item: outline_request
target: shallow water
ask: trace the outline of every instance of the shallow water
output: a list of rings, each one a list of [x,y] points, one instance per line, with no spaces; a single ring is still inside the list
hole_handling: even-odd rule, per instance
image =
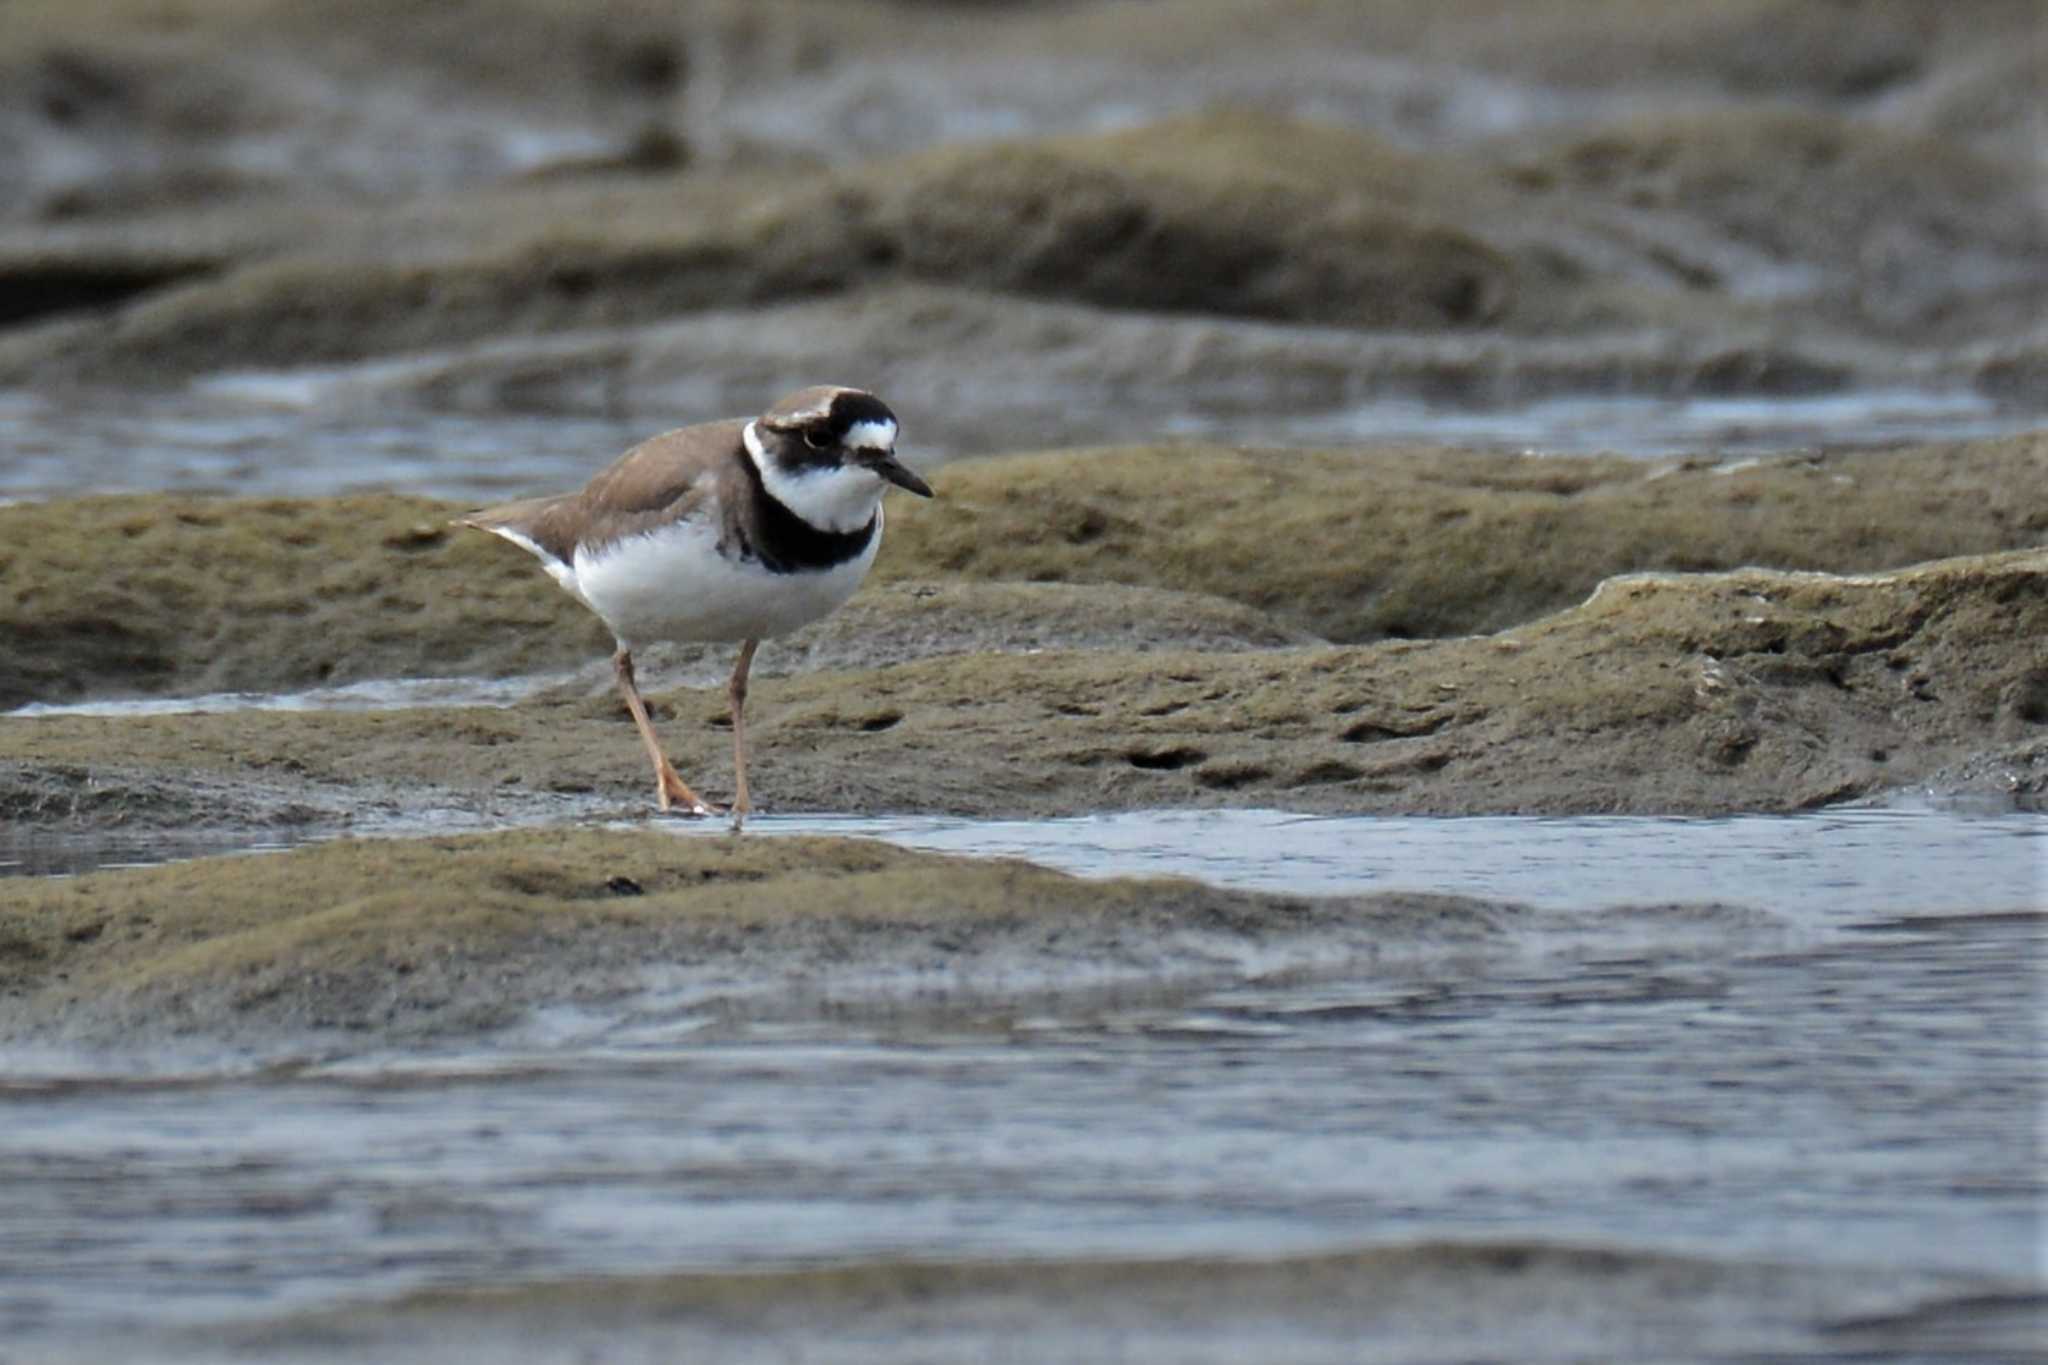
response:
[[[261,403],[187,395],[124,398],[117,404],[0,391],[0,501],[146,490],[304,496],[392,490],[477,502],[572,485],[652,431],[722,415],[722,410],[646,405],[610,417],[570,413],[449,413],[388,404]],[[914,465],[1014,449],[1179,437],[1270,446],[1419,442],[1549,454],[1622,451],[1646,457],[1686,453],[1754,453],[2002,435],[2040,426],[2040,412],[2005,408],[1967,390],[1881,390],[1802,399],[1713,399],[1578,395],[1496,407],[1386,398],[1333,407],[1303,407],[1284,392],[1209,405],[1163,389],[1151,406],[1125,393],[1076,394],[1057,385],[1034,394],[1010,385],[997,405],[975,406],[972,391],[952,394],[936,431],[909,426],[904,454]]]
[[[0,1230],[0,1340],[60,1342],[79,1332],[199,1324],[448,1285],[903,1256],[968,1258],[1266,1254],[1449,1237],[1557,1240],[1809,1265],[2042,1276],[2042,965],[2048,961],[2048,816],[1857,811],[1717,820],[1307,819],[1266,812],[1158,813],[1051,822],[767,819],[758,833],[857,832],[954,852],[1028,856],[1088,874],[1179,873],[1240,886],[1331,892],[1412,888],[1515,899],[1533,908],[1495,939],[1424,936],[1339,972],[1296,972],[1203,991],[1130,991],[1066,1006],[715,1029],[686,1002],[636,1001],[630,1015],[561,1010],[498,1042],[437,1055],[380,1055],[245,1074],[203,1064],[123,1079],[101,1059],[18,1055],[0,1089],[0,1182],[12,1207]],[[1690,911],[1617,909],[1678,900]]]
[[[227,692],[165,697],[109,698],[59,703],[34,702],[0,713],[0,718],[30,719],[61,716],[122,717],[267,711],[373,711],[432,707],[509,706],[574,676],[565,674],[526,674],[500,678],[466,677],[403,679],[374,679],[342,685],[287,692]]]
[[[463,1048],[280,1065],[197,1053],[132,1057],[0,1052],[0,1349],[123,1354],[163,1333],[394,1296],[418,1288],[911,1258],[1249,1257],[1438,1239],[1561,1241],[1746,1264],[1860,1268],[1901,1277],[1878,1309],[1910,1310],[1931,1272],[2043,1280],[2042,967],[2048,960],[2048,816],[1902,808],[1724,819],[1327,819],[1262,812],[1154,812],[1046,822],[766,817],[753,837],[832,832],[969,855],[1024,857],[1086,875],[1167,875],[1312,895],[1415,889],[1525,905],[1504,927],[1388,941],[1375,962],[1332,968],[1307,946],[1279,969],[1239,963],[1234,985],[1124,986],[1031,1005],[738,1025],[660,987],[613,1012],[560,1008]],[[476,500],[569,483],[652,427],[705,414],[483,416],[158,398],[89,413],[21,394],[0,396],[0,498],[162,488],[295,495],[390,487]],[[1254,404],[1192,413],[1177,434],[1272,443],[1419,439],[1539,450],[1730,451],[1987,434],[2032,424],[1969,395],[1898,393],[1756,404],[1577,397],[1496,410],[1388,401],[1281,417]],[[282,846],[323,832],[60,836],[21,827],[0,832],[0,874],[44,875]],[[513,701],[533,684],[446,681],[98,706],[101,711],[380,707]],[[1059,440],[1140,436],[1108,415],[1063,403]],[[1029,405],[983,424],[992,448],[1046,443]],[[373,834],[464,827],[414,809]],[[718,826],[675,825],[673,837],[726,837]]]
[[[1611,905],[1680,902],[1772,906],[1783,896],[1803,898],[1802,920],[1818,927],[1838,917],[1963,912],[1995,907],[2048,909],[2048,817],[2017,813],[1910,809],[1844,809],[1792,816],[1668,817],[1329,817],[1254,810],[1160,811],[1107,814],[1052,821],[980,821],[922,817],[870,818],[767,817],[749,823],[751,833],[843,833],[878,837],[910,847],[970,856],[1015,856],[1085,876],[1182,876],[1237,889],[1319,895],[1406,890],[1505,900],[1549,909],[1595,910]],[[694,838],[699,826],[670,826]]]
[[[972,855],[1026,857],[1088,875],[1178,875],[1244,888],[1334,894],[1411,889],[1512,901],[1528,912],[1388,943],[1374,962],[1273,971],[1223,986],[1097,991],[1056,1004],[733,1025],[655,987],[627,1011],[547,1010],[513,1034],[431,1054],[375,1051],[315,1064],[267,1065],[201,1053],[130,1058],[0,1049],[0,1362],[155,1358],[130,1335],[382,1299],[414,1288],[879,1258],[1240,1257],[1440,1239],[1563,1241],[1748,1264],[1867,1267],[1901,1277],[1868,1311],[1910,1313],[1930,1271],[2044,1280],[2043,969],[2048,963],[2048,816],[1905,808],[1727,819],[1310,819],[1269,812],[1143,813],[1051,822],[762,818],[750,838],[829,831]],[[478,502],[571,484],[648,432],[757,404],[763,379],[832,352],[768,334],[750,350],[632,391],[476,370],[477,411],[436,411],[413,396],[434,356],[326,371],[206,377],[182,395],[0,393],[0,499],[190,490],[297,496],[394,489]],[[1263,445],[1438,441],[1520,451],[1739,454],[2001,435],[2043,423],[1970,389],[1970,361],[1915,351],[1873,355],[1792,349],[1855,376],[1856,390],[1809,398],[1712,399],[1581,393],[1488,407],[1372,392],[1369,368],[1337,386],[1312,362],[1223,394],[1162,378],[1091,383],[1053,342],[1025,376],[978,353],[913,361],[903,393],[910,461],[1170,435]],[[1422,149],[1535,127],[1715,105],[1711,91],[1550,88],[1402,58],[1297,53],[1152,68],[1067,53],[970,67],[854,62],[713,100],[704,146],[739,138],[843,161],[933,140],[1122,126],[1220,101],[1340,120]],[[352,163],[381,136],[428,186],[603,149],[589,133],[378,98],[363,129],[321,121],[311,164]],[[56,835],[0,823],[0,879],[279,847],[321,832]],[[262,707],[345,709],[513,701],[527,682],[480,692],[457,680],[99,706],[100,714]],[[1386,1358],[1497,1358],[1454,1342],[1464,1303],[1452,1301]],[[2048,1312],[2025,1323],[1911,1359],[2020,1360]],[[1567,1310],[1551,1306],[1539,1329],[1558,1359],[1643,1359],[1626,1341],[1575,1346]],[[410,806],[381,833],[473,828],[479,816]],[[1751,298],[1784,284],[1738,251],[1725,286]],[[1416,367],[1485,392],[1515,364]],[[1237,1358],[1308,1358],[1281,1327]],[[1027,1360],[1047,1323],[985,1355]],[[492,409],[531,390],[561,405],[539,413]],[[1877,1359],[1838,1339],[1815,1358]],[[718,827],[663,826],[677,837],[726,837]],[[871,363],[848,343],[833,365]]]

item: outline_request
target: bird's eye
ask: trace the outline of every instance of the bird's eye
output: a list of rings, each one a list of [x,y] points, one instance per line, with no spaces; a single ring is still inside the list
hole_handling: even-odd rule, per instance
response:
[[[829,433],[813,429],[804,430],[803,437],[804,443],[810,449],[816,451],[825,450],[831,443]]]

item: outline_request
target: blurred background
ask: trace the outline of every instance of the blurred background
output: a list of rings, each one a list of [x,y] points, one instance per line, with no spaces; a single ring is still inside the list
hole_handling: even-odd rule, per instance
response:
[[[0,40],[0,497],[167,487],[314,493],[383,485],[469,497],[569,483],[649,429],[759,410],[783,390],[820,380],[871,386],[899,408],[921,463],[1015,449],[1180,436],[1262,445],[1434,440],[1543,451],[1773,449],[1979,435],[2038,425],[2048,411],[2047,26],[2036,0],[1376,0],[461,0],[312,5],[293,0],[8,0]]]
[[[956,792],[1011,763],[1018,802],[1228,804],[1065,820],[771,816],[778,828],[1282,893],[1435,892],[1354,920],[1169,897],[1187,913],[988,940],[848,922],[693,959],[566,931],[506,899],[391,944],[376,901],[304,931],[222,871],[230,950],[124,925],[81,878],[69,927],[0,941],[0,997],[33,1027],[96,1016],[132,1054],[0,1049],[0,1362],[134,1360],[1209,1359],[1553,1360],[2008,1360],[2041,1335],[2040,816],[2008,808],[2039,787],[2048,682],[2019,629],[1971,639],[2032,581],[2003,559],[1891,632],[1880,598],[1800,627],[1795,605],[1692,637],[1724,600],[1676,585],[1557,665],[1515,640],[1452,678],[1511,672],[1546,756],[1655,728],[1608,769],[1529,763],[1537,798],[1646,754],[1759,809],[1828,804],[1798,817],[1301,818],[1252,803],[1399,802],[1450,761],[1453,682],[1370,683],[1313,734],[1418,748],[1284,772],[1166,742],[1212,725],[1310,733],[1279,661],[1257,708],[1173,664],[1080,728],[1125,675],[1090,671],[929,791]],[[1287,649],[1304,601],[1352,612],[1333,637],[1456,636],[1546,614],[1621,568],[1871,567],[2040,541],[2039,437],[1994,451],[1939,442],[2048,426],[2048,23],[2037,0],[0,0],[0,504],[123,489],[307,495],[380,488],[476,501],[569,487],[655,429],[757,411],[800,384],[855,383],[892,403],[916,468],[1034,449],[1161,441],[1398,446],[1289,489],[1247,535],[1175,539],[1157,583],[1022,582],[1095,535],[1053,536],[1025,496],[942,540],[893,519],[882,584],[810,655],[778,645],[764,670],[838,671],[761,750],[895,727],[875,699],[977,712],[1018,670],[874,687],[877,664],[944,651],[1129,648]],[[445,535],[420,502],[244,504],[217,519],[164,499],[13,508],[0,554],[0,700],[170,694],[77,718],[16,718],[0,769],[0,870],[41,872],[224,851],[164,834],[285,839],[542,824],[503,880],[566,887],[549,840],[569,821],[612,820],[639,761],[614,703],[602,632],[513,549]],[[1832,464],[1699,497],[1697,472],[1558,517],[1524,510],[1563,491],[1443,445],[1644,457],[1915,444],[1847,496]],[[810,800],[854,809],[1020,713],[830,754]],[[1994,792],[1991,811],[1841,809],[1841,798],[1968,742],[1926,791]],[[256,710],[400,711],[455,699],[447,745],[393,762],[422,733],[373,715],[254,720]],[[543,606],[453,590],[489,555]],[[664,703],[664,733],[724,755],[688,695]],[[1299,515],[1324,487],[1387,511],[1352,523]],[[1180,517],[1243,502],[1216,461]],[[1052,553],[952,566],[981,534]],[[1468,809],[1499,809],[1499,765],[1462,774]],[[1032,745],[1082,776],[1040,793]],[[1859,728],[1926,702],[1895,746]],[[120,975],[69,977],[72,951],[112,955]],[[1389,488],[1410,456],[1449,492]],[[247,736],[192,739],[216,706]],[[1372,544],[1321,573],[1319,545]]]

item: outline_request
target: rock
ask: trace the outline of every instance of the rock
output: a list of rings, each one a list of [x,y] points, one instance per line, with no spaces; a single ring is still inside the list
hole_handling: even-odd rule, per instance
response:
[[[553,183],[494,191],[397,216],[432,219],[427,231],[393,234],[389,217],[344,212],[284,253],[274,243],[223,277],[149,291],[87,332],[27,332],[0,344],[0,376],[162,380],[221,368],[324,364],[472,340],[644,322],[696,310],[837,293],[904,278],[1109,305],[1430,329],[1498,322],[1514,305],[1516,267],[1466,231],[1420,208],[1402,178],[1436,171],[1361,134],[1215,115],[1142,133],[952,148],[802,180],[794,191],[746,180],[678,180],[634,188]],[[57,287],[33,244],[11,270],[47,292]],[[109,236],[104,271],[135,256],[133,244]],[[72,238],[69,272],[94,266],[84,238]]]
[[[1526,1357],[1531,1323],[1540,1321],[1557,1350],[1575,1357],[1802,1356],[1848,1339],[1865,1354],[1922,1355],[1962,1331],[2023,1355],[2032,1286],[2019,1278],[1731,1260],[1632,1249],[1465,1236],[1453,1242],[1382,1240],[1366,1248],[1274,1256],[1249,1248],[1157,1258],[916,1259],[894,1256],[785,1268],[520,1280],[514,1285],[432,1287],[399,1297],[178,1334],[154,1343],[170,1362],[254,1356],[281,1363],[429,1357],[459,1345],[515,1365],[596,1355],[734,1357],[765,1337],[789,1353],[863,1365],[913,1358],[993,1359],[1024,1338],[1041,1359],[1118,1360],[1132,1365],[1253,1359],[1320,1361],[1356,1359],[1358,1341],[1370,1339],[1394,1359]]]
[[[0,906],[0,1036],[165,1047],[195,1036],[270,1053],[386,1045],[505,1028],[544,1004],[630,1009],[659,972],[663,994],[725,1018],[802,1016],[828,1007],[893,1009],[1099,990],[1119,982],[1186,986],[1228,977],[1218,945],[1285,951],[1313,940],[1324,959],[1371,952],[1375,936],[1429,936],[1445,920],[1470,937],[1506,911],[1452,898],[1408,895],[1322,902],[1224,891],[1184,881],[1084,880],[1014,862],[964,860],[851,840],[664,836],[656,833],[559,829],[427,840],[341,840],[274,854],[221,858],[20,883]]]
[[[1343,326],[1256,321],[1189,313],[1136,312],[908,282],[863,288],[852,294],[692,313],[685,319],[440,347],[394,359],[313,371],[233,373],[202,380],[201,393],[224,404],[287,402],[339,423],[393,411],[578,414],[653,430],[675,422],[744,411],[858,360],[861,383],[883,395],[907,395],[905,445],[915,464],[1028,449],[1157,441],[1160,432],[1260,430],[1272,444],[1292,443],[1301,423],[1335,434],[1391,397],[1476,408],[1605,392],[1682,397],[1790,396],[1972,384],[2028,407],[2028,393],[2013,381],[2014,341],[1954,348],[1929,361],[1866,345],[1848,349],[1838,327],[1724,312],[1692,331],[1707,309],[1694,301],[1690,322],[1673,328],[1509,337],[1490,329],[1363,333]],[[1548,433],[1532,425],[1526,443],[1542,447]],[[989,383],[1005,373],[1028,377],[1017,385]],[[1477,414],[1458,406],[1451,420]]]
[[[843,184],[829,190],[830,202],[854,218],[871,212],[868,253],[923,279],[1116,307],[1342,323],[1356,327],[1434,329],[1498,322],[1514,307],[1514,265],[1459,227],[1421,211],[1416,185],[1441,172],[1361,134],[1236,113],[1169,121],[1134,133],[942,150],[906,162],[866,201],[861,189]],[[824,197],[802,196],[779,212],[783,235],[825,218]]]
[[[532,669],[610,649],[604,629],[573,603],[538,591],[527,566],[490,552],[483,538],[447,528],[452,507],[415,498],[368,496],[313,501],[281,499],[233,502],[194,498],[127,497],[0,507],[0,618],[12,646],[0,658],[0,703],[100,693],[111,678],[127,694],[167,691],[274,690],[369,677]]]
[[[1650,7],[1543,0],[1517,8],[1515,24],[1505,25],[1485,6],[1451,7],[1448,17],[1424,31],[1431,50],[1522,77],[1573,87],[1656,91],[1667,104],[1678,90],[1742,93],[1804,103],[1852,102],[1909,85],[1946,61],[1960,60],[2027,34],[2031,21],[2024,0],[1990,0],[1936,12],[1911,0],[1869,0],[1847,10],[1795,0],[1746,0],[1742,3]]]
[[[1960,57],[1931,73],[1928,80],[1909,90],[1900,91],[1883,106],[1886,116],[1924,132],[1961,142],[1984,156],[2006,160],[2017,166],[2048,162],[2048,111],[2038,93],[2048,86],[2048,34],[2036,17],[2030,33],[2002,41],[1987,41],[1981,51]]]
[[[2039,158],[2024,154],[2026,78],[2039,63],[2038,17],[2020,0],[1941,6],[1746,0],[1682,7],[1531,3],[1504,26],[1492,4],[1291,5],[1283,22],[1238,0],[1183,5],[1170,32],[1135,8],[1070,5],[967,22],[944,7],[704,0],[671,14],[622,0],[311,11],[272,0],[171,14],[137,0],[79,11],[44,5],[0,38],[0,137],[18,193],[0,208],[0,315],[53,321],[0,338],[0,381],[164,385],[223,368],[330,365],[497,340],[543,338],[918,282],[1096,306],[1408,333],[1534,337],[1676,333],[1689,349],[1759,350],[1738,333],[1836,326],[1936,365],[1948,346],[2026,328],[2046,297]],[[1856,348],[1841,338],[1813,373],[1855,369]],[[1675,88],[1685,91],[1683,113],[1627,117]],[[998,99],[977,88],[977,73],[1002,77]]]
[[[904,789],[887,774],[889,750],[948,754],[958,771],[913,782],[941,808],[978,805],[969,791],[1006,785],[1034,811],[1245,803],[1320,810],[1466,813],[1709,812],[1806,809],[1904,786],[1989,748],[2042,738],[2041,682],[2048,668],[2048,551],[2025,551],[1855,576],[1749,570],[1703,575],[1629,575],[1610,580],[1583,605],[1491,637],[1225,656],[1172,655],[933,659],[863,677],[853,706],[840,679],[796,678],[775,693],[774,744],[817,761],[846,753],[852,807],[904,806]],[[879,738],[856,722],[877,708],[903,717]],[[1039,801],[1062,787],[1071,793],[1063,806]]]
[[[1253,452],[1192,445],[1018,456],[945,468],[934,504],[895,504],[876,583],[851,611],[762,656],[865,666],[967,649],[1245,646],[1456,635],[1524,623],[1580,600],[1604,577],[1639,570],[1709,570],[1751,565],[1856,571],[2039,543],[2048,529],[2048,437],[2037,435],[1909,450],[1733,462],[1505,456],[1441,450]],[[362,494],[330,499],[105,498],[0,507],[0,706],[111,695],[289,690],[377,678],[528,673],[583,667],[610,654],[608,633],[513,546],[445,524],[461,509],[424,499]],[[1082,584],[1117,584],[1144,592],[1079,591]]]
[[[939,479],[940,499],[893,514],[882,574],[1149,584],[1237,599],[1333,641],[1433,637],[1492,630],[1532,620],[1583,598],[1604,577],[1642,569],[1706,571],[1748,565],[1850,571],[2039,543],[2048,531],[2048,435],[1825,457],[1670,462],[1506,456],[1454,451],[1268,452],[1185,445],[1059,452],[950,466]]]
[[[1924,336],[1931,325],[1957,340],[1976,341],[1987,328],[2024,328],[2048,293],[2048,217],[2037,176],[1950,144],[1824,114],[1748,108],[1701,114],[1650,116],[1613,127],[1540,135],[1527,153],[1507,154],[1517,178],[1533,189],[1560,196],[1664,267],[1677,286],[1821,299],[1832,313],[1876,334]],[[1603,201],[1623,211],[1615,217],[1596,212]]]
[[[940,582],[911,579],[872,584],[833,615],[763,649],[752,672],[757,677],[880,667],[917,658],[976,653],[1035,654],[1050,650],[1185,651],[1233,652],[1323,643],[1307,631],[1282,625],[1266,613],[1227,599],[1152,587],[1022,582]],[[722,686],[731,669],[734,645],[657,645],[636,656],[643,674],[665,685]],[[607,658],[580,670],[570,693],[608,697],[616,684]]]
[[[0,761],[0,830],[48,832],[79,828],[135,830],[154,835],[172,829],[203,837],[210,830],[243,832],[266,826],[287,831],[344,826],[364,804],[359,794],[325,807],[301,801],[304,786],[289,779],[267,782],[259,776],[215,780],[185,772],[167,774],[113,764],[37,766]]]
[[[1857,576],[1753,569],[1713,574],[1636,574],[1610,579],[1582,605],[1492,636],[1226,653],[1110,650],[936,656],[894,665],[760,682],[750,704],[754,793],[770,810],[919,811],[1024,818],[1118,809],[1246,804],[1312,811],[1476,813],[1716,813],[1813,808],[1972,771],[2003,795],[2015,790],[1986,755],[2020,752],[2041,738],[2048,629],[2048,551],[2031,549]],[[557,693],[510,707],[329,714],[277,712],[0,721],[0,761],[29,771],[120,763],[159,775],[299,777],[303,806],[327,808],[405,788],[450,810],[520,792],[589,792],[643,811],[647,781],[634,731],[616,699]],[[722,691],[657,695],[658,719],[677,765],[716,796],[729,772]]]

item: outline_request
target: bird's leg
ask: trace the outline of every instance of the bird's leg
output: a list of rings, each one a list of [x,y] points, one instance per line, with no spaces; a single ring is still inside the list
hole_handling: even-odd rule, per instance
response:
[[[662,750],[637,687],[630,651],[622,645],[614,656],[615,673],[621,693],[634,720],[653,764],[657,783],[657,798],[660,810],[669,811],[674,803],[681,803],[684,813],[694,816],[714,814],[714,808],[697,795],[680,777]]]
[[[744,712],[750,666],[759,643],[757,639],[743,641],[728,687],[734,745],[735,793],[731,809],[734,832],[739,831],[751,806],[747,775],[747,751]]]

